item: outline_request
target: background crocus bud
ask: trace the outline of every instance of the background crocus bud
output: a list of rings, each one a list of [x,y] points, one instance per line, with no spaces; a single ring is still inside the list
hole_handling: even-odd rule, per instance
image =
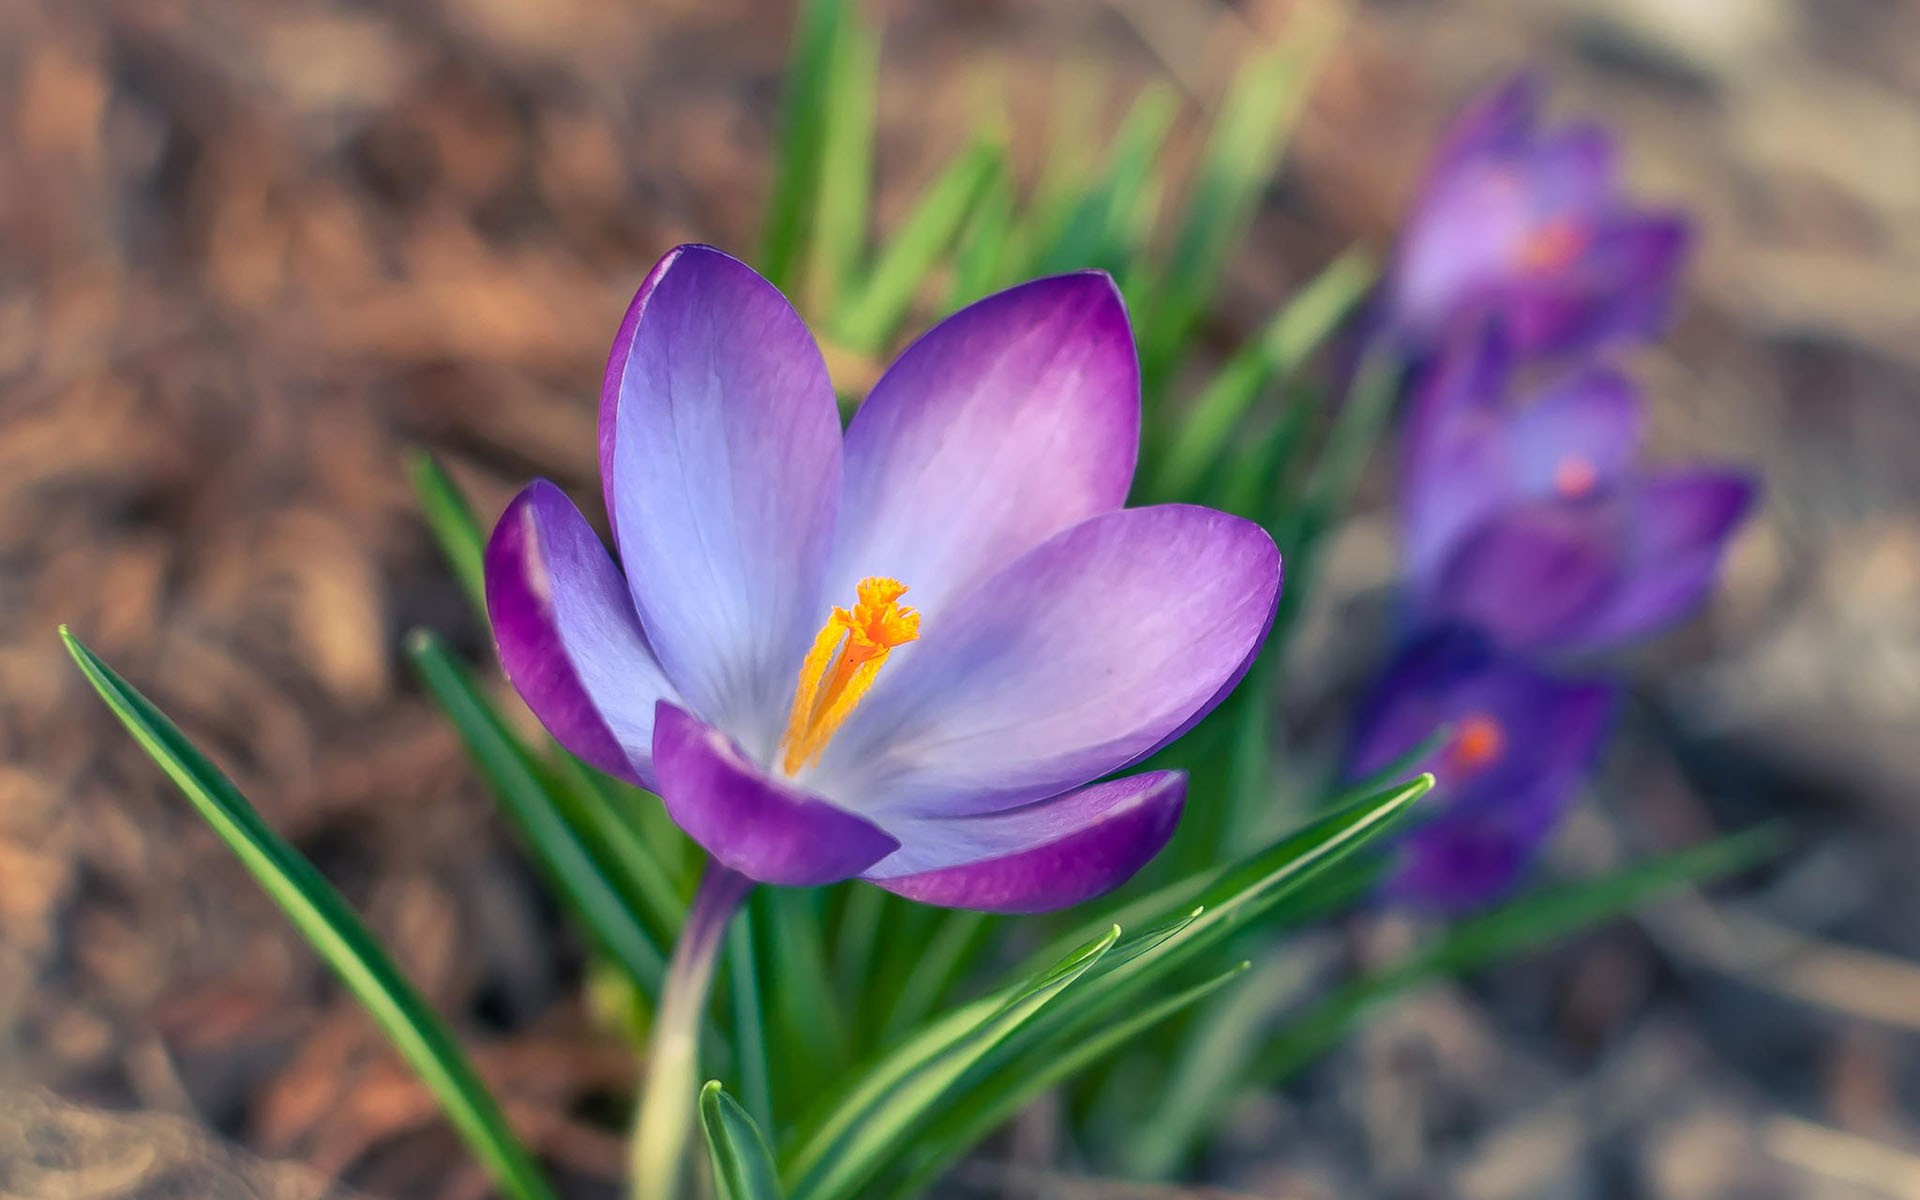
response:
[[[1413,769],[1430,771],[1436,778],[1426,821],[1402,840],[1385,887],[1387,895],[1423,906],[1451,910],[1475,907],[1507,894],[1535,858],[1593,768],[1616,698],[1615,684],[1559,677],[1500,652],[1490,641],[1466,629],[1431,630],[1415,638],[1378,678],[1360,709],[1347,761],[1347,774],[1356,780],[1388,769],[1441,729],[1445,736]]]
[[[1453,334],[1490,320],[1511,337],[1517,350],[1534,355],[1572,354],[1614,341],[1651,336],[1663,326],[1690,238],[1687,222],[1678,213],[1637,208],[1616,193],[1613,138],[1597,125],[1583,123],[1548,132],[1537,127],[1542,90],[1532,78],[1521,75],[1486,93],[1460,116],[1433,162],[1403,234],[1386,290],[1387,321],[1416,352],[1429,351]]]

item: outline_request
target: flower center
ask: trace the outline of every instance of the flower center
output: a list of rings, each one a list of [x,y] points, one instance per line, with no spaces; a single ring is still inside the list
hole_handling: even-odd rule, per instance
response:
[[[1518,256],[1522,268],[1535,272],[1551,272],[1563,269],[1572,263],[1586,247],[1588,239],[1585,229],[1573,219],[1562,217],[1546,221],[1530,231],[1520,242]]]
[[[1553,487],[1558,494],[1567,499],[1579,499],[1591,494],[1598,480],[1597,471],[1592,463],[1584,457],[1576,454],[1564,458],[1556,467],[1553,477]]]
[[[868,577],[856,584],[856,603],[851,610],[835,607],[815,640],[801,668],[789,723],[781,743],[783,772],[792,775],[818,759],[837,730],[869,690],[892,649],[918,639],[920,616],[917,610],[897,603],[908,588],[893,578]]]
[[[1463,775],[1476,773],[1498,760],[1504,752],[1506,739],[1504,728],[1497,719],[1484,713],[1473,713],[1464,718],[1445,754],[1448,766]]]

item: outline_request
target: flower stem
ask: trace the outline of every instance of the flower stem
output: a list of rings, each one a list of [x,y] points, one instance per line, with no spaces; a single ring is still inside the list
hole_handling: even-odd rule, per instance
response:
[[[669,964],[647,1056],[646,1073],[636,1117],[631,1148],[631,1200],[678,1200],[686,1171],[685,1164],[697,1090],[699,1032],[726,928],[754,883],[745,876],[713,862],[702,879]]]

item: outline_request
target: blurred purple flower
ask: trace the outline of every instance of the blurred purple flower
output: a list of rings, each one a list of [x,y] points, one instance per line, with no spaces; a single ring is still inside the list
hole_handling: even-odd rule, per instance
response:
[[[1383,890],[1388,897],[1450,912],[1478,907],[1508,894],[1537,856],[1593,768],[1616,701],[1617,687],[1607,682],[1560,679],[1503,654],[1475,633],[1452,630],[1425,634],[1410,644],[1379,678],[1360,709],[1346,774],[1355,780],[1385,771],[1444,727],[1448,738],[1411,769],[1432,772],[1437,782],[1426,804],[1429,818],[1404,838]]]
[[[812,886],[856,876],[929,904],[1028,912],[1074,904],[1124,882],[1166,843],[1184,802],[1184,776],[1161,771],[1084,786],[1157,750],[1212,710],[1244,673],[1270,626],[1281,585],[1278,551],[1256,524],[1185,504],[1123,510],[1138,448],[1141,397],[1134,341],[1118,290],[1099,272],[1042,279],[990,297],[946,319],[908,348],[877,384],[843,435],[820,350],[789,302],[745,264],[708,247],[671,251],[644,281],[615,340],[602,393],[599,452],[606,502],[624,574],[571,502],[550,482],[530,485],[502,516],[487,552],[488,598],[502,663],[535,714],[562,743],[596,767],[661,793],[673,818],[723,866],[759,882]]]
[[[1642,438],[1641,402],[1632,382],[1612,371],[1594,367],[1569,375],[1526,403],[1510,402],[1508,356],[1495,336],[1453,350],[1434,364],[1412,401],[1404,443],[1400,522],[1413,608],[1424,622],[1471,624],[1513,649],[1545,653],[1582,652],[1614,647],[1679,622],[1705,601],[1729,542],[1756,498],[1756,482],[1743,472],[1716,467],[1646,468],[1636,464]]]
[[[1551,132],[1539,129],[1540,86],[1523,74],[1481,96],[1459,117],[1433,163],[1403,234],[1387,285],[1387,321],[1418,351],[1432,350],[1452,336],[1490,323],[1500,328],[1520,352],[1536,355],[1573,353],[1615,340],[1651,336],[1664,324],[1691,235],[1680,213],[1637,209],[1616,194],[1613,139],[1599,126],[1584,122]]]

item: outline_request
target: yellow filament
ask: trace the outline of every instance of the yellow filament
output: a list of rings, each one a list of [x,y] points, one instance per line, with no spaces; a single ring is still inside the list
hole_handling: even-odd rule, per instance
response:
[[[854,609],[834,607],[802,665],[787,731],[782,741],[782,769],[790,775],[819,759],[833,735],[870,689],[892,648],[918,639],[919,612],[897,602],[908,589],[895,579],[871,577],[859,581]]]

